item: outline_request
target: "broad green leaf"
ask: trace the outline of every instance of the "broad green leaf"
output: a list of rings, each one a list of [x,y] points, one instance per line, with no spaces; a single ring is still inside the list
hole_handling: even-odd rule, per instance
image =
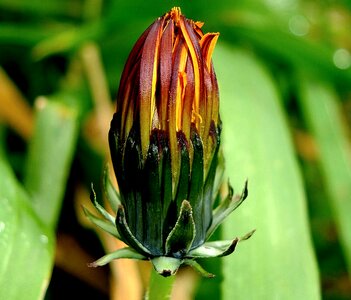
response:
[[[35,133],[30,143],[24,183],[26,188],[33,199],[33,206],[35,211],[44,223],[54,228],[57,222],[65,189],[66,182],[76,142],[78,130],[77,111],[65,105],[58,102],[51,101],[45,98],[37,100],[37,111]]]
[[[27,194],[23,190],[16,180],[12,172],[2,156],[0,156],[0,258],[0,299],[42,299],[44,295],[49,282],[53,263],[54,243],[54,238],[52,232],[42,223],[33,210]]]
[[[308,222],[305,197],[302,180],[298,167],[286,121],[279,102],[279,97],[273,82],[268,73],[254,57],[242,51],[218,46],[214,62],[220,86],[221,100],[221,114],[223,122],[223,143],[226,171],[234,188],[240,191],[248,178],[248,197],[241,207],[226,219],[223,224],[223,238],[230,238],[234,235],[239,236],[256,227],[257,231],[250,240],[239,244],[235,253],[223,259],[224,275],[222,290],[224,299],[320,299],[320,292],[317,266],[312,246]]]
[[[304,76],[299,77],[300,87],[300,102],[307,124],[315,138],[318,149],[320,165],[323,172],[325,185],[327,189],[337,228],[348,265],[349,274],[351,275],[351,201],[351,146],[341,112],[341,108],[338,103],[338,98],[332,88],[326,83],[320,82]]]

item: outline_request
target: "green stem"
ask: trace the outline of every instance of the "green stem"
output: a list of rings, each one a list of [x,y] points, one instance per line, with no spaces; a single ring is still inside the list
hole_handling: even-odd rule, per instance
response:
[[[159,274],[152,268],[149,286],[146,297],[146,300],[161,300],[170,299],[171,297],[172,288],[175,280],[176,276],[174,276],[164,277]]]

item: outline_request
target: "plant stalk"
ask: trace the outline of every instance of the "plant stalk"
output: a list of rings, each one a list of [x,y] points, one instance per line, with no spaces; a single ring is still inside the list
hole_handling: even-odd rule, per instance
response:
[[[176,276],[164,277],[159,274],[152,267],[150,279],[149,286],[145,299],[148,300],[160,300],[171,299],[171,296],[173,285],[175,281]]]

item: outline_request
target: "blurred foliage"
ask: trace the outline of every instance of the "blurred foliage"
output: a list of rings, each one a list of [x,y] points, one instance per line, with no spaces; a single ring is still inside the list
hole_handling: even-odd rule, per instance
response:
[[[87,263],[120,245],[87,223],[80,206],[88,205],[90,181],[99,184],[103,167],[108,160],[107,131],[114,107],[113,101],[118,88],[119,77],[130,49],[138,37],[153,20],[175,6],[180,6],[187,17],[205,22],[204,31],[219,31],[221,35],[214,61],[220,86],[223,126],[223,144],[228,174],[235,189],[239,190],[245,178],[249,178],[249,198],[224,226],[221,232],[224,237],[230,238],[256,227],[257,231],[249,242],[241,243],[232,257],[207,262],[207,268],[219,276],[211,281],[203,279],[185,268],[179,275],[174,288],[173,299],[236,299],[351,299],[351,159],[350,136],[351,113],[351,6],[349,1],[254,0],[190,1],[45,0],[0,0],[0,256],[0,298],[13,299],[30,299],[62,299],[69,296],[73,288],[84,299],[139,299],[147,284],[150,265],[122,261],[111,264],[110,268],[88,269]]]

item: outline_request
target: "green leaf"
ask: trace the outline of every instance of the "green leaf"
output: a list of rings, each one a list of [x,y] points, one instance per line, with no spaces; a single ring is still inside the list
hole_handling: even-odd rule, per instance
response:
[[[37,17],[44,16],[47,18],[55,16],[61,16],[81,18],[81,12],[83,4],[78,6],[79,7],[72,6],[70,2],[64,1],[50,1],[44,5],[40,0],[25,1],[19,0],[0,0],[0,8],[6,11],[14,11],[17,13],[25,13],[28,19],[30,15],[31,16],[35,16]]]
[[[0,155],[0,258],[0,299],[42,299],[45,293],[50,278],[53,261],[54,247],[54,236],[35,214],[27,195],[18,183],[9,167]]]
[[[249,23],[241,24],[238,22],[230,24],[219,24],[222,28],[222,32],[226,32],[230,38],[243,39],[262,53],[271,55],[272,59],[279,59],[295,66],[302,66],[317,75],[332,80],[336,83],[349,85],[351,80],[351,69],[342,70],[335,67],[332,58],[335,50],[334,47],[330,47],[328,41],[327,43],[321,40],[317,43],[316,40],[297,36],[285,30],[279,30],[286,25],[285,20],[282,22],[277,20],[273,23],[268,19],[273,17],[272,15],[267,18],[267,13],[263,12],[261,16],[266,24]],[[244,13],[243,17],[248,13]]]
[[[319,162],[323,172],[324,180],[333,212],[338,232],[348,266],[349,275],[351,275],[351,203],[350,199],[351,191],[351,147],[346,129],[346,125],[341,114],[341,108],[338,102],[338,98],[333,89],[327,84],[317,80],[304,76],[300,76],[299,80],[300,84],[300,102],[306,122],[315,138],[319,153]]]
[[[34,209],[43,222],[51,227],[55,227],[57,222],[65,189],[66,182],[70,167],[77,138],[78,128],[77,112],[63,104],[52,101],[46,98],[40,98],[37,102],[37,110],[35,132],[29,146],[29,151],[24,182],[24,184],[30,195],[34,199],[33,204]]]
[[[3,45],[10,44],[18,46],[31,46],[52,35],[57,34],[58,29],[48,28],[43,29],[42,25],[40,26],[27,23],[23,24],[19,23],[14,24],[12,23],[2,23],[0,27],[0,44]]]
[[[32,54],[35,59],[39,60],[51,55],[58,53],[67,52],[73,48],[77,48],[83,43],[88,40],[93,40],[102,33],[101,23],[97,22],[90,22],[86,23],[80,27],[73,27],[63,30],[60,32],[47,38],[42,40],[37,44],[35,46],[32,51]]]
[[[299,171],[285,117],[282,110],[276,88],[270,76],[257,59],[243,51],[219,46],[215,52],[216,56],[214,61],[219,82],[221,95],[221,115],[223,123],[223,138],[222,143],[226,165],[226,171],[234,187],[242,186],[247,177],[250,182],[249,199],[223,223],[223,232],[224,238],[247,231],[252,228],[257,228],[255,238],[239,245],[235,254],[224,259],[224,279],[222,287],[223,299],[320,299],[320,290],[316,260],[311,241],[307,215],[306,202],[301,175]]]

